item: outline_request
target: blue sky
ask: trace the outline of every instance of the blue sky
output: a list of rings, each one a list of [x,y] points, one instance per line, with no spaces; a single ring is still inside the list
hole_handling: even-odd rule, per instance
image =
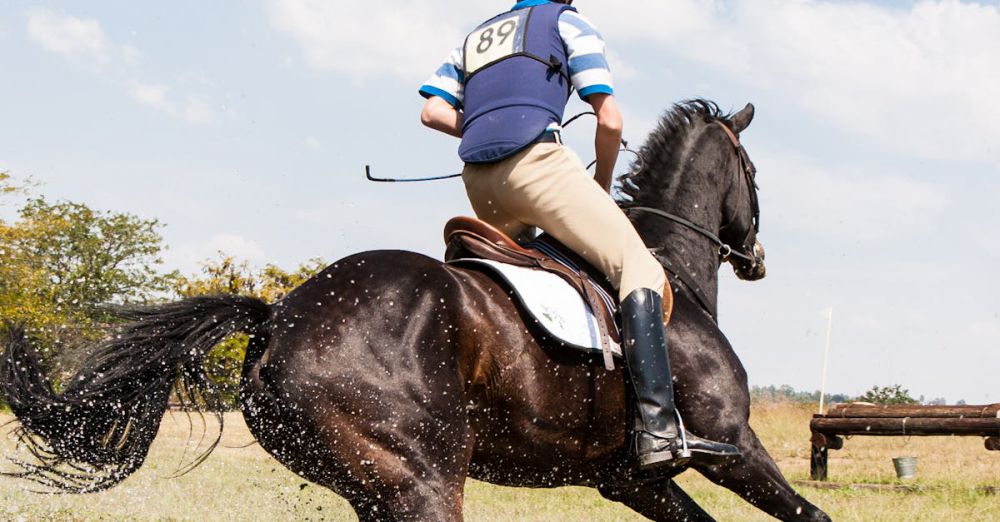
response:
[[[919,396],[1000,402],[995,373],[1000,364],[1000,246],[994,229],[1000,218],[1000,9],[998,2],[842,2],[807,0],[635,0],[627,2],[580,0],[575,4],[607,37],[628,139],[638,145],[663,111],[676,101],[702,95],[731,110],[753,101],[758,115],[743,139],[758,168],[769,276],[759,283],[738,282],[726,269],[721,273],[720,322],[748,369],[752,383],[819,388],[825,307],[835,308],[829,390],[857,394],[872,386],[899,383]],[[437,175],[459,170],[455,141],[420,127],[418,87],[464,34],[503,3],[450,0],[369,3],[308,0],[246,2],[96,3],[5,1],[0,16],[0,168],[43,183],[37,192],[164,221],[168,268],[191,272],[220,249],[259,264],[273,262],[289,267],[317,255],[331,261],[366,248],[404,248],[440,257],[440,228],[449,216],[470,213],[458,181],[384,187],[363,180],[366,162],[385,176]],[[591,122],[570,131],[570,142],[584,157],[591,157]],[[11,219],[12,200],[0,212]]]

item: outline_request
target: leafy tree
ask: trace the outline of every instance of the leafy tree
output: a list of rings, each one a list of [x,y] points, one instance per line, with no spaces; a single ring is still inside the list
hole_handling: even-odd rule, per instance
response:
[[[916,404],[920,402],[909,395],[909,390],[903,388],[898,384],[884,387],[874,386],[864,394],[856,399],[861,402],[867,402],[877,404]]]
[[[145,220],[130,214],[96,211],[80,203],[68,202],[51,203],[40,197],[28,200],[19,210],[19,219],[12,223],[0,222],[0,319],[27,325],[39,346],[43,364],[49,369],[74,362],[82,354],[71,348],[100,336],[99,326],[112,319],[102,304],[144,302],[169,289],[172,276],[157,273],[156,266],[161,264],[162,239],[158,232],[161,225],[155,220]],[[0,182],[0,193],[13,186],[6,176]]]
[[[191,297],[201,295],[234,294],[256,297],[270,303],[279,300],[325,267],[325,263],[319,259],[313,259],[290,272],[270,264],[257,271],[252,270],[246,261],[241,262],[219,251],[219,259],[204,262],[199,276],[176,277],[174,291],[179,297]],[[206,366],[209,376],[217,386],[224,400],[231,406],[235,406],[238,400],[239,385],[242,373],[242,365],[249,339],[246,334],[241,333],[228,338],[213,349],[206,357]]]
[[[19,194],[27,194],[30,187],[37,184],[29,178],[25,181],[19,182],[15,182],[13,177],[6,171],[0,171],[0,196]]]

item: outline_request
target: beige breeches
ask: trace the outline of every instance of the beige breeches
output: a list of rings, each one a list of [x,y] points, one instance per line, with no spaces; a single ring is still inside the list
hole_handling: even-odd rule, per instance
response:
[[[577,156],[568,148],[558,143],[538,143],[505,160],[490,164],[467,164],[462,175],[469,198],[476,216],[516,239],[530,226],[537,226],[577,253],[608,277],[622,300],[637,288],[649,288],[662,295],[666,279],[663,268],[650,253],[631,223],[611,198],[589,175]]]

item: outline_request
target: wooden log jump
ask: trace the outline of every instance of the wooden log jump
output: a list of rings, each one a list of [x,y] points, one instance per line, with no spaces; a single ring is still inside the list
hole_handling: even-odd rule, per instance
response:
[[[811,436],[811,480],[826,480],[828,473],[828,451],[840,449],[844,446],[842,436],[976,436],[985,437],[985,449],[992,451],[1000,451],[1000,404],[972,406],[873,405],[861,403],[836,405],[823,415],[814,415],[810,423]]]
[[[822,418],[903,418],[907,417],[924,418],[997,418],[1000,411],[1000,404],[995,404],[983,406],[967,405],[938,406],[934,405],[874,405],[863,403],[849,403],[833,405]]]

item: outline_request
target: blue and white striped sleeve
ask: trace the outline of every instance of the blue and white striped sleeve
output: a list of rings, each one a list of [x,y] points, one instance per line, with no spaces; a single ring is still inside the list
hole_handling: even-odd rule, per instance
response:
[[[573,11],[564,11],[559,18],[559,30],[567,50],[571,81],[581,99],[586,99],[590,94],[601,93],[614,94],[611,72],[605,54],[606,45],[604,39],[590,22],[578,13]]]
[[[419,90],[420,94],[426,98],[437,96],[444,99],[457,109],[462,109],[464,97],[463,48],[459,47],[455,49],[438,69],[425,83]]]

